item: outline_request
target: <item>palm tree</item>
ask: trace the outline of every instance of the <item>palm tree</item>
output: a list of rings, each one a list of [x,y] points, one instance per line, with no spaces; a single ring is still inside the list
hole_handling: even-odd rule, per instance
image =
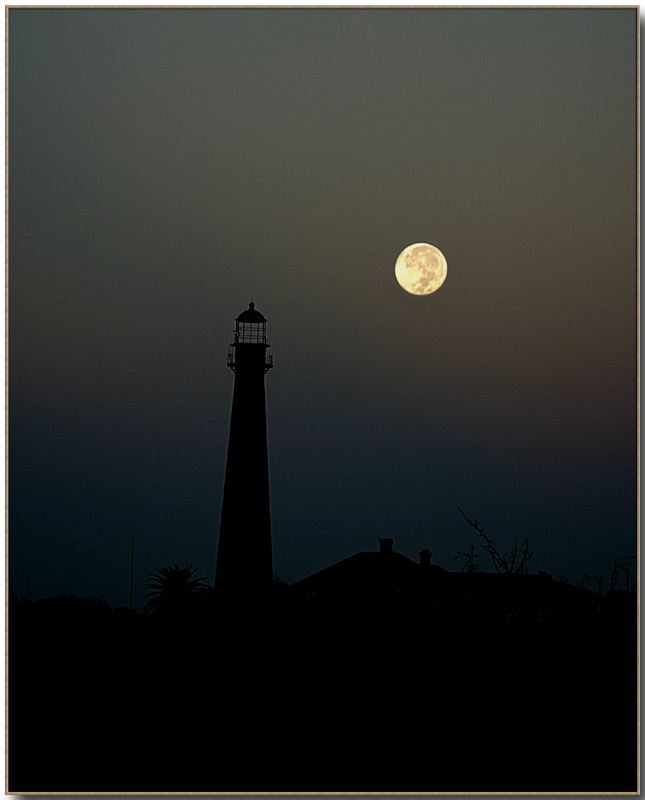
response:
[[[143,607],[143,613],[156,613],[175,614],[183,611],[201,597],[208,587],[206,578],[200,577],[193,577],[197,569],[190,564],[180,568],[177,563],[172,567],[155,568],[149,577],[151,582],[143,585],[150,590],[145,596],[150,598]]]

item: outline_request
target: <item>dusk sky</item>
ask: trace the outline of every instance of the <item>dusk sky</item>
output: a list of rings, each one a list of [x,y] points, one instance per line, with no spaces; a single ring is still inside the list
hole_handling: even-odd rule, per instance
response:
[[[234,375],[225,366],[235,320],[252,299],[265,318],[275,367],[266,376],[274,572],[290,583],[392,536],[396,550],[414,559],[427,547],[438,565],[459,571],[456,555],[477,541],[458,509],[477,519],[502,550],[527,537],[535,555],[530,570],[609,584],[614,559],[636,553],[637,243],[636,8],[21,9],[8,11],[9,216],[9,589],[30,598],[62,593],[103,597],[116,606],[129,603],[131,535],[135,533],[135,605],[141,609],[146,578],[154,567],[190,563],[213,582]],[[449,275],[438,291],[423,298],[409,295],[395,282],[394,265],[399,252],[414,242],[430,242],[445,254]]]

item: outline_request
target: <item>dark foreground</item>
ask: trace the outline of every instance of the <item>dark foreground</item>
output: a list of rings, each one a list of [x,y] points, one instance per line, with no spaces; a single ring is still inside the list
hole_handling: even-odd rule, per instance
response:
[[[284,594],[249,609],[224,607],[213,602],[171,619],[144,617],[88,600],[53,598],[34,602],[10,599],[8,787],[11,793],[356,792],[585,792],[637,792],[637,678],[636,599],[634,593],[615,593],[591,611],[569,605],[541,619],[482,619],[474,608],[447,615],[420,605],[402,608],[385,601],[370,605],[320,605]]]

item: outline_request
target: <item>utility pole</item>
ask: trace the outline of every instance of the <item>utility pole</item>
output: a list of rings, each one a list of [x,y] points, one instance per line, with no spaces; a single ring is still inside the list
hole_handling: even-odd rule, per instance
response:
[[[133,608],[133,585],[134,563],[134,534],[133,532],[131,542],[131,563],[130,586],[130,602],[129,607],[131,611]]]

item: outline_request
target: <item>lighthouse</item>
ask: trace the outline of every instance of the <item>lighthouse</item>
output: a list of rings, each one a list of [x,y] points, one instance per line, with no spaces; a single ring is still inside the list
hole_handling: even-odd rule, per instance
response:
[[[234,340],[230,346],[226,364],[235,374],[215,579],[215,589],[218,593],[251,596],[270,590],[273,577],[265,391],[264,374],[273,367],[272,356],[267,353],[269,342],[266,336],[266,319],[251,302],[248,308],[235,319]]]

